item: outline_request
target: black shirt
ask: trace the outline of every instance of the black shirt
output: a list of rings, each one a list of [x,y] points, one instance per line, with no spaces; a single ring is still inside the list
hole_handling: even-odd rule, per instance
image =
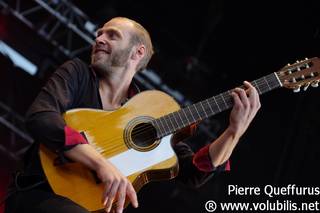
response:
[[[65,137],[64,128],[66,125],[61,115],[66,111],[75,108],[85,108],[102,109],[102,104],[99,92],[99,78],[92,68],[79,59],[73,59],[65,63],[56,70],[46,84],[41,90],[39,94],[27,112],[27,127],[36,142],[29,151],[26,157],[28,162],[24,171],[26,175],[37,174],[44,176],[40,162],[38,152],[40,143],[42,143],[54,152],[63,156],[63,151],[65,151]],[[188,185],[195,186],[199,186],[206,182],[213,174],[200,171],[193,165],[192,160],[194,154],[188,145],[183,142],[179,142],[173,147],[178,157],[180,170],[179,174],[177,178]]]

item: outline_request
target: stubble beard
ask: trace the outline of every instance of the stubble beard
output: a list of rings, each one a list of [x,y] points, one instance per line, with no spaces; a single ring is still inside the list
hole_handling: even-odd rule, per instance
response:
[[[91,60],[91,64],[94,69],[102,75],[107,75],[113,72],[118,68],[121,67],[126,68],[128,64],[128,61],[131,55],[131,48],[124,48],[126,49],[116,50],[114,51],[110,54],[101,56],[101,58],[95,60],[94,57],[95,57],[92,53]]]

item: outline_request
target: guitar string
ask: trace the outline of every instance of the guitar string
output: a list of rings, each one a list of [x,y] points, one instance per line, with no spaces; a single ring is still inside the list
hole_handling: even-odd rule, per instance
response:
[[[221,103],[224,103],[228,105],[227,108],[228,108],[230,104],[231,106],[233,102],[230,95],[231,90],[228,91],[221,94],[208,99],[209,101],[210,106],[206,106],[204,105],[200,102],[194,104],[175,112],[169,113],[169,114],[162,117],[163,119],[167,121],[169,120],[169,122],[164,122],[168,124],[168,123],[172,124],[170,126],[174,127],[173,121],[172,123],[170,120],[170,115],[175,116],[177,119],[175,120],[181,120],[183,125],[185,122],[183,121],[187,120],[187,123],[191,123],[189,124],[196,122],[198,119],[193,119],[192,122],[188,122],[190,121],[186,118],[184,119],[178,119],[179,118],[175,115],[173,115],[173,113],[178,114],[176,113],[181,113],[182,110],[190,109],[189,110],[191,113],[192,117],[197,117],[192,114],[200,113],[205,115],[209,113],[207,113],[212,107],[212,102],[213,102],[217,101],[219,106],[221,106]],[[194,106],[198,104],[198,105],[201,104],[206,108],[204,112],[203,114],[202,111],[203,110]],[[265,87],[261,87],[260,85],[260,90],[264,90],[263,91],[266,89],[270,90],[270,88],[269,86]],[[222,96],[222,101],[217,100],[218,96]],[[195,110],[194,110],[189,107],[193,106],[197,109]],[[189,112],[187,111],[183,112],[189,114]],[[164,126],[168,126],[170,129],[169,125],[163,125]],[[217,99],[212,101],[210,99]],[[163,124],[163,122],[162,121],[158,121],[160,122]],[[176,128],[180,128],[178,123],[178,127]],[[204,117],[209,117],[207,116],[201,116]],[[203,119],[200,117],[199,117],[199,119]],[[143,127],[141,127],[142,129],[143,131]],[[220,107],[223,108],[225,107]]]
[[[154,127],[152,126],[148,126],[150,127],[138,127],[137,131],[135,132],[135,136],[145,133],[146,130],[151,131],[149,130],[154,130]],[[118,138],[113,138],[112,140],[108,140],[105,142],[110,143],[114,143],[112,142],[123,140],[122,137],[116,137]],[[264,84],[259,86],[261,91],[262,90],[266,89],[270,90],[269,84],[268,86],[264,86],[265,84],[264,82]],[[146,140],[150,140],[155,138],[153,137],[149,137],[151,138],[147,138]],[[211,106],[207,106],[209,107],[205,107],[206,109],[207,110],[211,108]],[[165,129],[166,131],[164,132],[163,132],[166,136],[168,133],[167,134],[167,129]],[[188,123],[184,126],[187,126],[193,123],[195,122],[193,122],[189,124]],[[230,101],[228,100],[224,100],[229,102],[226,103],[230,104]],[[106,148],[106,146],[103,146],[102,147],[102,148]],[[104,141],[102,144],[106,144]],[[114,148],[117,148],[117,146],[114,146]],[[220,105],[222,102],[223,101],[220,101]],[[230,96],[227,97],[230,99]],[[111,148],[110,147],[110,146],[107,146],[107,147]],[[170,135],[170,131],[169,129],[169,133]],[[180,111],[175,111],[178,112]],[[216,97],[215,95],[214,97]],[[194,110],[193,112],[195,112]]]
[[[280,86],[278,81],[275,86],[271,80],[268,84],[267,77],[273,77],[274,79],[274,76],[267,76],[262,78],[261,78],[251,83],[255,83],[257,85],[254,87],[258,87],[261,92],[259,93],[262,94],[267,91],[269,91],[275,88]],[[155,128],[152,126],[150,127],[140,127],[135,133],[135,135],[139,135],[140,134],[145,133],[145,130],[152,130]],[[212,97],[212,99],[216,99],[215,102],[217,102],[217,98],[220,96],[224,97],[226,96],[224,95],[231,92],[227,91],[229,92],[222,93],[219,95]],[[165,136],[166,135],[172,133],[171,131],[170,133],[170,128],[167,122],[167,125],[162,125],[164,126],[168,126],[169,128],[167,133],[167,128],[164,128],[165,131],[163,132]],[[184,120],[181,119],[183,126],[187,126],[193,123],[195,121],[191,122],[187,119],[186,118],[187,122],[185,125],[183,122]],[[230,104],[230,100],[229,94],[228,94],[227,99],[223,100],[224,103],[226,104]],[[117,137],[119,138],[114,138],[114,139],[110,141],[108,139],[108,143],[114,142],[114,141],[118,140],[122,140],[122,137]],[[209,104],[209,107],[205,107],[207,108],[207,110],[212,108]],[[148,138],[145,140],[154,139],[154,137],[153,137],[149,138]],[[194,114],[195,112],[195,111],[189,108],[190,112],[193,111]],[[218,104],[220,103],[221,105],[222,101],[218,100]],[[261,85],[258,84],[262,82],[264,83]],[[172,125],[174,127],[173,123],[169,120]],[[210,103],[210,99],[208,102]],[[211,103],[212,105],[212,100]]]
[[[140,134],[145,133],[146,130],[152,130],[155,128],[152,126],[150,127],[139,127],[137,131],[135,133],[137,134],[135,134],[136,136]],[[264,85],[260,85],[260,90],[262,90],[266,89],[270,90],[270,87],[268,86],[263,86],[267,84],[266,83],[262,84]],[[122,137],[117,137],[119,138],[114,138],[110,141],[109,139],[108,142],[109,143],[119,140],[122,140]],[[206,110],[210,109],[211,106],[207,107],[206,106]],[[165,135],[167,134],[167,130],[166,128],[164,133]],[[153,139],[153,137],[149,138],[147,139]],[[227,100],[229,104],[230,104],[229,100]],[[188,122],[187,124],[184,126],[188,126]],[[222,103],[220,100],[220,104]],[[261,81],[264,79],[259,80]],[[178,110],[177,112],[179,112]],[[193,121],[192,123],[194,123]],[[170,133],[170,130],[169,131]]]
[[[266,91],[267,91],[271,89],[266,80],[268,78],[264,77],[266,78],[262,78],[255,80],[257,81],[251,82],[256,84],[256,87],[259,87],[259,89],[265,92],[264,90],[267,89]],[[153,126],[149,127],[145,127],[141,126],[143,127],[138,127],[138,128],[135,133],[135,135],[139,135],[140,134],[145,133],[146,130],[151,130],[155,128]],[[209,104],[211,104],[211,105],[208,106],[204,106],[205,111],[207,111],[212,108],[212,103],[213,101],[217,102],[217,98],[220,96],[218,95],[208,99]],[[220,94],[225,100],[223,100],[225,103],[230,104],[230,91],[223,93]],[[109,139],[108,142],[109,143],[119,140],[122,140],[122,137],[117,137],[119,138],[114,138],[110,141]],[[167,130],[163,124],[165,132],[163,132],[166,136],[168,130],[170,134],[170,129]],[[184,124],[184,120],[181,119],[183,126],[187,126],[189,122],[187,118],[187,124]],[[218,105],[219,103],[221,104],[223,102],[218,100]],[[195,112],[195,111],[189,108],[190,112],[192,113],[191,111]],[[227,93],[227,98],[224,98],[226,95]],[[210,101],[210,99],[215,99],[212,101]],[[211,116],[211,113],[209,113],[209,116]],[[165,125],[167,126],[169,127],[169,125]],[[271,84],[272,82],[268,83]],[[194,123],[194,122],[195,121],[191,122]],[[169,123],[173,124],[170,122],[169,122]],[[162,135],[161,132],[160,135]],[[262,84],[260,83],[263,82]]]

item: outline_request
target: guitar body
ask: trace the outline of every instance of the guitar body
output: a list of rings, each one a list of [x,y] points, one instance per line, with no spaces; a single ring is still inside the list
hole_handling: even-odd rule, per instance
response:
[[[137,192],[147,183],[154,180],[163,180],[170,179],[176,176],[178,171],[178,162],[177,157],[172,148],[172,135],[166,136],[159,140],[153,140],[147,144],[141,143],[141,138],[131,138],[132,133],[139,135],[141,129],[151,127],[142,125],[154,118],[158,118],[180,109],[174,99],[162,92],[156,90],[143,92],[135,96],[123,106],[115,111],[109,111],[90,109],[76,109],[68,111],[64,114],[64,118],[68,126],[69,126],[84,134],[90,144],[108,160],[114,164],[130,181]],[[104,208],[101,202],[101,198],[103,190],[103,186],[97,179],[94,173],[85,167],[78,163],[67,163],[63,165],[55,165],[54,162],[57,156],[42,145],[40,148],[40,157],[43,168],[49,182],[55,193],[67,197],[90,211],[97,211]],[[149,135],[143,135],[141,137],[151,136]]]

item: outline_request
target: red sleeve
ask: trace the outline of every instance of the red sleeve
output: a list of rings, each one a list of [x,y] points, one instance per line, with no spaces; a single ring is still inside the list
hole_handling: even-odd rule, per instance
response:
[[[213,165],[209,154],[209,148],[210,144],[207,145],[199,150],[194,156],[193,159],[193,163],[200,171],[207,172],[211,172],[217,170],[217,168],[221,166],[218,166],[216,169]],[[230,171],[230,161],[228,160],[227,162],[221,165],[222,166],[225,168],[219,168],[220,171]]]
[[[65,137],[65,146],[70,146],[80,144],[88,144],[87,140],[77,131],[71,128],[71,127],[66,126],[64,127]]]

